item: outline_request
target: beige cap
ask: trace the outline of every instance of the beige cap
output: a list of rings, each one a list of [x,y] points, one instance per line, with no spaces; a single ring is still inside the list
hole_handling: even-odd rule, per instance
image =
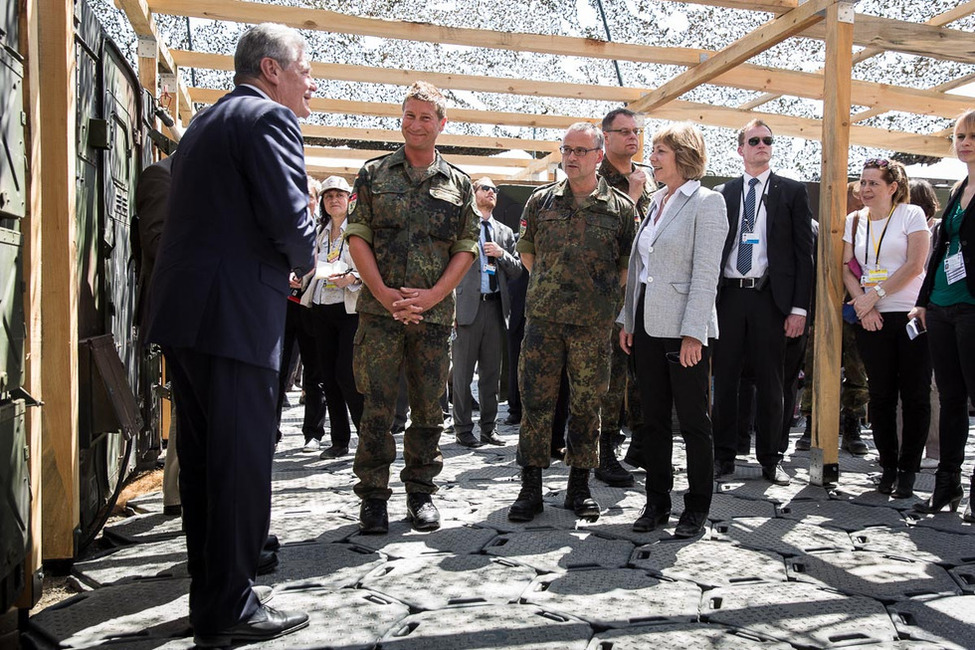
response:
[[[321,194],[331,189],[336,189],[344,191],[351,194],[352,189],[345,179],[340,176],[330,176],[321,182]]]

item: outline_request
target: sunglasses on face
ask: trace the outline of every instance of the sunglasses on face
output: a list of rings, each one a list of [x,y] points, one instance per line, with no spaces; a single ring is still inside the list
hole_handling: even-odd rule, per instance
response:
[[[772,146],[775,139],[771,136],[766,136],[764,137],[753,137],[748,139],[747,142],[750,146],[757,146],[761,142],[768,146]]]
[[[481,185],[476,189],[490,193],[495,193],[495,195],[498,191],[497,187],[491,186],[485,186]]]

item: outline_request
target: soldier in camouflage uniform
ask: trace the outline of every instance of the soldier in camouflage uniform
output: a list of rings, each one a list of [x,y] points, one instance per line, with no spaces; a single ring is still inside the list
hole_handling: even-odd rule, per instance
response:
[[[631,161],[641,148],[640,134],[643,130],[637,126],[636,114],[625,108],[612,110],[603,118],[602,129],[605,139],[605,156],[596,173],[612,187],[629,196],[636,204],[634,229],[638,228],[639,221],[649,208],[655,186],[651,167]],[[634,377],[627,377],[630,359],[617,344],[620,326],[615,324],[611,342],[612,352],[610,384],[600,409],[599,465],[595,472],[596,478],[612,486],[624,487],[633,485],[635,478],[616,460],[615,449],[621,436],[620,431],[624,397],[632,420],[640,420],[639,397]],[[638,458],[634,446],[639,443],[633,439],[628,456]],[[621,294],[619,310],[624,306]]]
[[[634,202],[596,177],[596,168],[603,158],[603,135],[596,125],[578,122],[567,129],[561,150],[567,180],[539,188],[529,199],[522,217],[520,242],[516,245],[525,267],[531,271],[526,302],[526,325],[519,370],[523,409],[517,458],[522,468],[522,489],[507,516],[514,521],[529,521],[542,510],[541,473],[549,465],[552,422],[563,367],[567,368],[570,384],[570,418],[565,463],[571,467],[564,505],[581,517],[594,521],[599,515],[599,505],[592,499],[588,484],[589,470],[598,465],[599,404],[609,385],[612,334],[634,234]]]
[[[359,481],[353,489],[362,500],[359,525],[363,533],[380,534],[388,532],[389,467],[396,457],[395,441],[390,431],[394,416],[400,370],[405,368],[413,424],[404,433],[404,468],[400,475],[406,487],[408,516],[418,531],[439,528],[440,518],[431,496],[437,489],[433,479],[441,471],[443,458],[438,447],[443,421],[439,398],[446,384],[449,364],[449,339],[454,313],[453,291],[478,254],[478,217],[469,176],[443,160],[434,145],[447,120],[443,95],[429,83],[417,82],[409,89],[403,105],[402,131],[406,145],[389,155],[371,160],[361,168],[354,186],[346,238],[365,287],[357,305],[360,321],[354,341],[353,364],[357,388],[365,396],[354,469]]]

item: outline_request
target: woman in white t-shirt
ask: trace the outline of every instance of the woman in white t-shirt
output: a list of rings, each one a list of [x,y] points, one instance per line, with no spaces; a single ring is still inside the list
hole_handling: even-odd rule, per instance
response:
[[[860,181],[860,196],[865,208],[848,215],[844,238],[844,284],[853,298],[850,302],[860,320],[857,343],[868,377],[870,421],[882,471],[877,491],[898,498],[910,498],[926,440],[930,419],[930,358],[927,344],[923,337],[910,338],[907,325],[924,277],[924,266],[929,246],[929,234],[924,213],[920,208],[909,204],[909,182],[902,164],[886,159],[870,159],[865,162]],[[903,426],[900,444],[897,435],[897,412],[898,396],[903,404]]]

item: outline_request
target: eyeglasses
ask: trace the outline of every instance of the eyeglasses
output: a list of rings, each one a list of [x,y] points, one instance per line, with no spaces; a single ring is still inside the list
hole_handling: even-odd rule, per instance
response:
[[[493,186],[487,186],[481,185],[476,189],[481,190],[490,193],[495,193],[495,195],[498,191],[498,188]]]
[[[602,150],[598,147],[594,148],[574,147],[562,146],[559,149],[563,156],[568,156],[569,154],[573,154],[577,157],[585,157],[589,152],[593,151]]]
[[[635,128],[631,129],[627,128],[622,128],[620,129],[604,129],[604,133],[618,133],[624,137],[637,136],[644,132],[644,128]]]
[[[757,146],[761,142],[768,146],[772,146],[774,142],[774,138],[771,136],[760,137],[753,137],[748,139],[747,142],[750,146]]]
[[[888,159],[880,158],[873,158],[867,159],[864,163],[864,167],[886,168],[890,165],[890,161]]]

